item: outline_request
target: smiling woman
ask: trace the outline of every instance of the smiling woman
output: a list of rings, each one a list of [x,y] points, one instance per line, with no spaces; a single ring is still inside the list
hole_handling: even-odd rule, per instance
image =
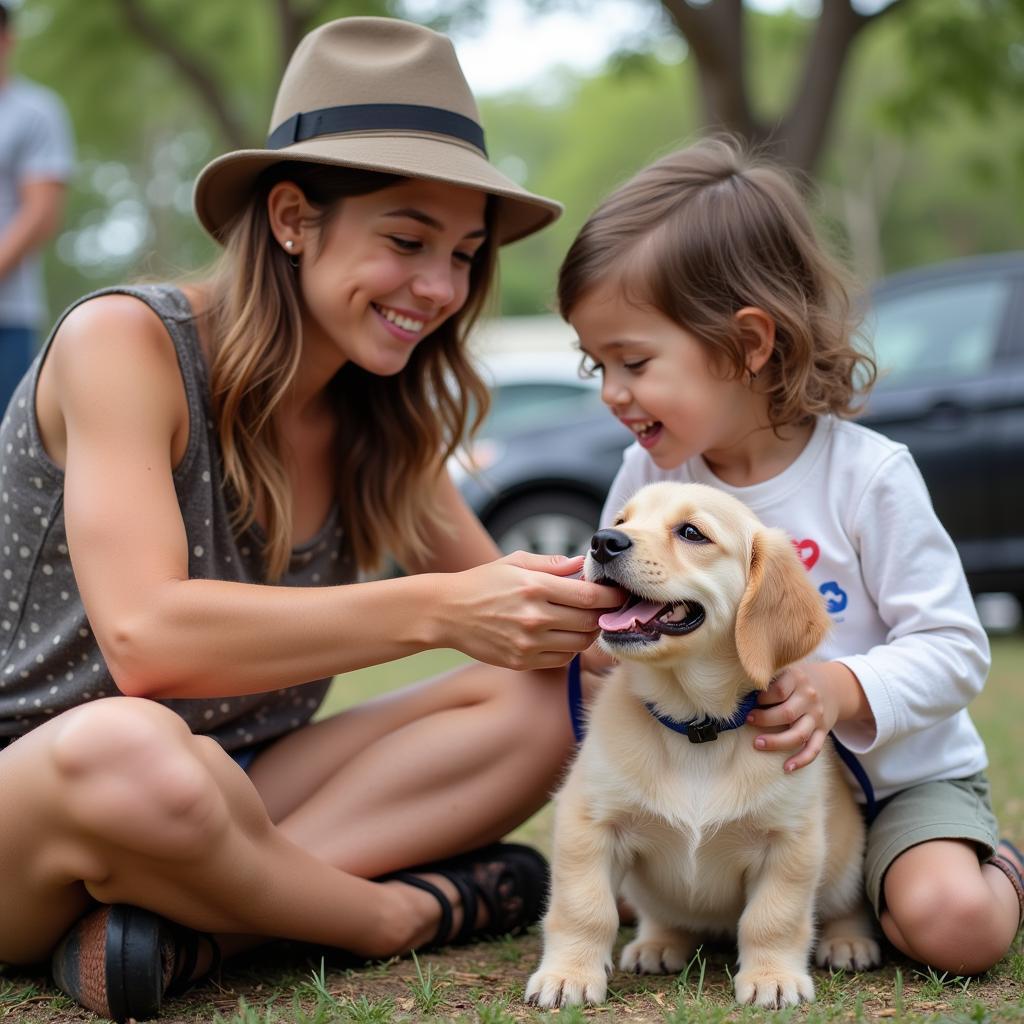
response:
[[[213,274],[187,284],[123,286],[83,298],[64,316],[16,393],[0,431],[5,510],[0,545],[14,552],[0,581],[4,662],[0,669],[0,821],[19,824],[0,830],[0,960],[25,964],[50,955],[58,987],[89,1008],[117,1020],[154,1017],[165,997],[204,975],[225,955],[275,936],[335,946],[372,958],[524,928],[539,916],[547,865],[534,850],[497,841],[544,803],[571,747],[562,666],[594,640],[601,611],[621,603],[619,591],[573,578],[582,559],[522,554],[503,558],[457,492],[444,467],[486,405],[486,391],[465,351],[465,335],[488,295],[497,247],[538,230],[559,214],[558,203],[528,193],[490,166],[474,102],[446,37],[398,20],[353,17],[324,25],[301,42],[282,81],[265,149],[224,154],[196,182],[196,214],[225,251]],[[309,724],[335,674],[442,647],[476,659],[445,675]],[[406,577],[363,581],[390,554],[403,563]]]

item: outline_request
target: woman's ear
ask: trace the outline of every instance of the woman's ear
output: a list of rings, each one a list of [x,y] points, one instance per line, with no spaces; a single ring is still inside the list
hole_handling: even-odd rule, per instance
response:
[[[831,625],[821,597],[812,584],[789,538],[780,530],[763,528],[754,533],[747,586],[736,615],[735,641],[741,664],[756,687],[764,689],[781,669],[810,655],[823,640]]]
[[[759,307],[744,307],[734,315],[747,346],[746,369],[752,376],[756,376],[767,362],[774,350],[775,338],[775,320]]]
[[[302,251],[307,240],[308,226],[315,213],[313,207],[309,204],[300,188],[291,181],[282,181],[273,186],[267,197],[267,211],[271,230],[279,245],[286,249],[289,255],[298,256]]]

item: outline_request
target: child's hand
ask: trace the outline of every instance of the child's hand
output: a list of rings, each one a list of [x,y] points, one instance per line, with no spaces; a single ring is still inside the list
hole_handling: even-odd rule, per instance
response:
[[[860,695],[860,686],[854,674],[840,662],[819,662],[794,665],[782,671],[758,698],[759,706],[748,714],[747,722],[759,728],[773,728],[782,727],[782,731],[762,733],[755,738],[754,744],[757,749],[769,751],[796,750],[795,754],[784,763],[784,771],[791,772],[810,764],[820,752],[832,728],[850,705],[851,685]]]

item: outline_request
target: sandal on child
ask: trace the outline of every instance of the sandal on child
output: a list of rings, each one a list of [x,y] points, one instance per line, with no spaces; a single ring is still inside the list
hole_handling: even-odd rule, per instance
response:
[[[220,962],[220,949],[212,937],[177,925],[149,911],[129,905],[117,904],[97,908],[84,916],[68,932],[52,954],[51,969],[55,984],[60,990],[83,1006],[102,1016],[118,1021],[150,1019],[158,1015],[164,998],[184,991],[192,982],[201,943],[208,943],[211,954],[210,972],[216,970]]]
[[[397,880],[430,893],[440,905],[441,919],[435,938],[426,948],[432,949],[447,945],[459,945],[480,939],[521,932],[540,919],[548,889],[549,872],[546,860],[536,850],[520,844],[498,843],[462,855],[391,874],[379,881]],[[423,878],[422,874],[435,874],[446,878],[459,892],[462,910],[462,921],[457,933],[452,934],[453,908],[448,896],[438,886]],[[477,928],[476,922],[481,901],[486,911],[485,923]]]
[[[996,853],[986,861],[1004,873],[1011,883],[1016,893],[1019,902],[1020,914],[1018,928],[1024,921],[1024,877],[1017,863],[1024,863],[1024,856],[1010,840],[1004,838],[999,840]],[[1004,848],[1016,858],[1017,864],[1008,857],[998,852],[999,848]]]

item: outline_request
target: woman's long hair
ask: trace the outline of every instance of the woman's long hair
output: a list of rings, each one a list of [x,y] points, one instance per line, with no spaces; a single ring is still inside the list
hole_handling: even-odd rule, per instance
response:
[[[317,212],[316,222],[322,233],[346,197],[368,194],[405,180],[396,176],[292,161],[271,166],[261,177],[246,208],[231,225],[214,275],[206,317],[211,341],[210,383],[213,409],[226,482],[235,500],[232,526],[238,536],[254,524],[258,511],[263,518],[265,579],[274,583],[288,569],[292,548],[292,494],[274,414],[297,372],[303,345],[298,274],[271,232],[266,205],[269,192],[279,181],[294,181]],[[489,407],[488,391],[467,354],[464,337],[485,304],[496,266],[490,232],[471,269],[469,297],[462,309],[416,346],[405,369],[391,377],[374,376],[351,363],[344,365],[328,386],[337,421],[335,487],[346,552],[360,571],[374,572],[389,553],[401,560],[426,555],[430,530],[445,527],[430,499],[445,461],[478,425]],[[492,227],[492,201],[488,199],[487,226]]]

